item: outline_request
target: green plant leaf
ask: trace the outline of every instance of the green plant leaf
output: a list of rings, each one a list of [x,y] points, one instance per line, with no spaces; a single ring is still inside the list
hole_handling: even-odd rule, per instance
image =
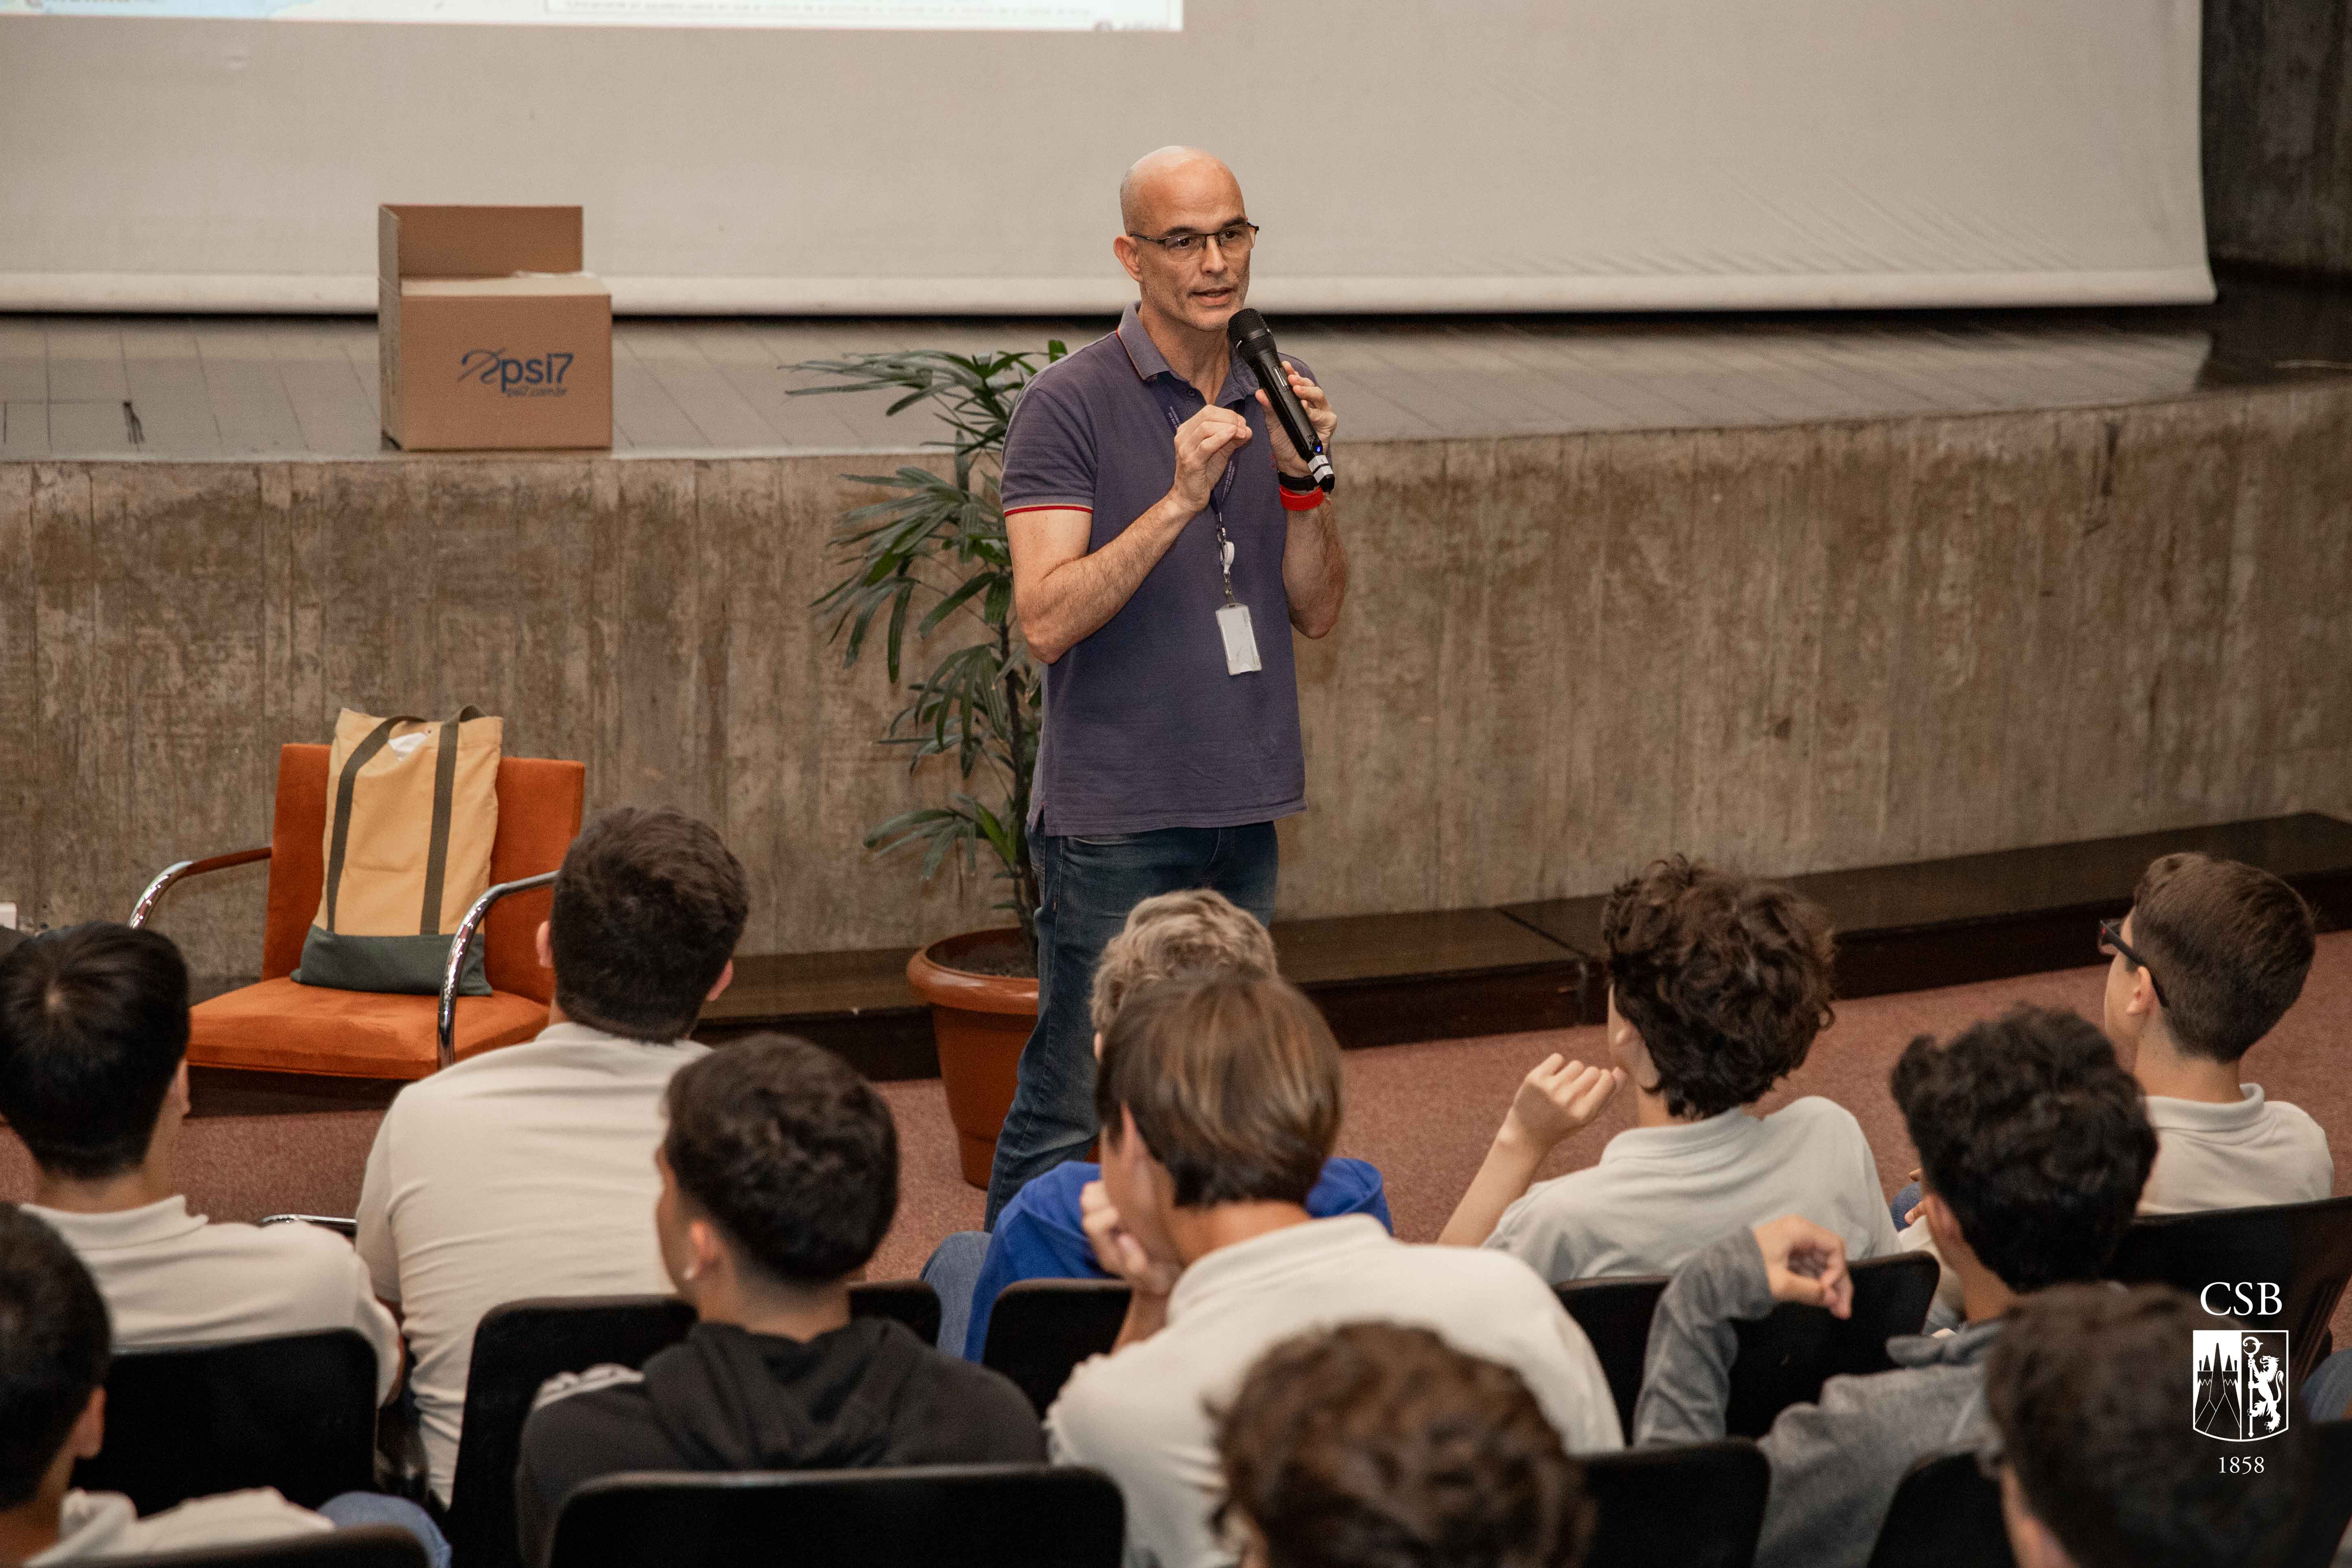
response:
[[[997,481],[1006,428],[1031,376],[1069,352],[1055,339],[1042,350],[965,354],[925,349],[859,353],[786,367],[823,378],[820,384],[793,388],[793,395],[892,392],[887,415],[928,407],[951,437],[925,443],[950,449],[949,472],[908,463],[892,474],[844,476],[881,494],[842,511],[828,539],[828,555],[839,573],[813,600],[853,668],[878,637],[889,682],[899,685],[910,665],[908,637],[926,643],[960,612],[969,612],[986,630],[988,638],[950,649],[909,686],[877,742],[908,749],[910,769],[950,756],[965,786],[947,805],[902,813],[871,829],[864,842],[878,855],[921,848],[920,877],[933,877],[954,856],[969,869],[982,844],[1013,887],[1007,901],[1033,943],[1036,881],[1025,828],[1042,714],[1043,683],[1015,623],[1011,558]],[[971,793],[984,764],[998,794]]]

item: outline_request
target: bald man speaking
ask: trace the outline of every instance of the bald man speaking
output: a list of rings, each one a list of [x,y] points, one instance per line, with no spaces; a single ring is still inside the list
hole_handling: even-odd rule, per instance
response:
[[[1096,1135],[1089,993],[1098,955],[1140,899],[1178,889],[1213,887],[1265,921],[1273,914],[1278,863],[1274,821],[1305,808],[1305,781],[1290,630],[1320,638],[1336,624],[1346,589],[1346,559],[1328,504],[1270,411],[1253,374],[1230,355],[1225,324],[1244,305],[1255,234],[1233,173],[1204,152],[1169,147],[1137,162],[1120,185],[1122,229],[1112,249],[1139,289],[1115,331],[1041,372],[1029,384],[1009,424],[1002,481],[1020,622],[1031,650],[1045,666],[1044,721],[1029,827],[1040,878],[1040,1017],[1020,1060],[1018,1089],[996,1148],[986,1223],[1031,1179],[1081,1153]],[[1295,360],[1288,379],[1327,447],[1338,422],[1326,395]]]

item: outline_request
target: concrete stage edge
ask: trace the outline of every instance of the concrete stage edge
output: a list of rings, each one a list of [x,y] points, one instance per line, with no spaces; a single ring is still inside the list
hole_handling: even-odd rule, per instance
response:
[[[1708,430],[1355,444],[1339,453],[1354,586],[1340,630],[1299,650],[1311,809],[1283,826],[1285,917],[1489,907],[1598,891],[1636,862],[1677,848],[1770,874],[1869,866],[2311,810],[2352,814],[2352,384],[2332,380],[2120,407]],[[123,917],[144,879],[170,859],[266,842],[277,745],[324,738],[338,707],[439,714],[468,700],[506,717],[511,752],[585,760],[591,804],[668,803],[716,822],[751,872],[753,953],[907,945],[999,919],[986,873],[918,889],[911,861],[875,859],[859,847],[865,827],[950,786],[873,742],[893,703],[877,660],[845,674],[812,612],[833,514],[861,497],[840,475],[913,460],[865,455],[665,459],[614,457],[0,464],[0,890],[31,923]],[[203,976],[250,975],[258,964],[262,877],[253,867],[177,891],[160,918]]]

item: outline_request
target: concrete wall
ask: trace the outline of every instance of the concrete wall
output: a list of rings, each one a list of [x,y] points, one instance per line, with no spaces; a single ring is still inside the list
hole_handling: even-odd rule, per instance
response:
[[[2117,409],[1714,431],[1354,446],[1343,454],[1354,594],[1339,631],[1300,655],[1312,809],[1285,827],[1284,912],[1298,916],[1471,906],[1598,889],[1638,860],[1678,847],[1769,872],[1833,868],[2352,804],[2352,384],[2339,383]],[[278,743],[325,737],[338,705],[437,714],[468,700],[507,717],[512,751],[585,759],[592,805],[666,801],[716,821],[754,872],[753,952],[902,945],[992,920],[986,879],[918,891],[910,863],[866,855],[862,829],[947,781],[909,782],[898,756],[870,742],[892,704],[877,665],[844,675],[805,606],[825,578],[821,542],[858,459],[417,458],[344,462],[0,464],[0,893],[43,923],[124,915],[147,875],[173,858],[263,841]],[[205,975],[257,965],[262,883],[257,868],[176,892],[163,921]]]
[[[2208,249],[2213,259],[2352,274],[2352,5],[2344,0],[2204,0],[2202,131]]]

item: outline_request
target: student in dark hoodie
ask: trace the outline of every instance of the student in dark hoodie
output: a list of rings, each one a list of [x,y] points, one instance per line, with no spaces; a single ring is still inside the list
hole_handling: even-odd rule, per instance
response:
[[[803,1041],[767,1035],[728,1045],[678,1070],[667,1089],[668,1131],[655,1158],[662,1179],[655,1220],[666,1269],[699,1320],[684,1342],[653,1356],[641,1373],[609,1365],[550,1380],[525,1426],[517,1484],[520,1541],[527,1563],[544,1562],[562,1500],[585,1481],[620,1471],[735,1471],[1044,1460],[1042,1427],[1024,1396],[1001,1374],[940,1353],[895,1321],[850,1318],[848,1279],[868,1261],[890,1226],[898,1198],[898,1146],[890,1111],[872,1088],[833,1055]]]

